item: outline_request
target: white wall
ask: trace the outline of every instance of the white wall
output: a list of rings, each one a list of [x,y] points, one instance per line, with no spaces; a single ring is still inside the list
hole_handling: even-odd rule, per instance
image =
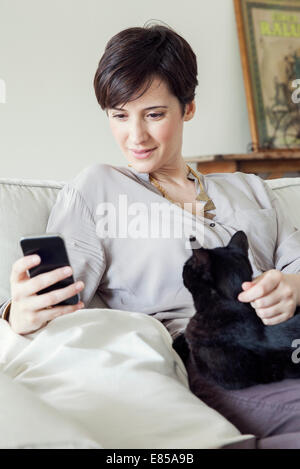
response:
[[[97,161],[119,165],[128,165],[110,133],[106,115],[99,106],[94,95],[93,80],[99,60],[110,37],[126,27],[141,26],[150,19],[158,19],[170,25],[190,43],[198,58],[199,82],[196,92],[197,113],[192,121],[185,123],[183,156],[192,156],[219,153],[244,152],[251,139],[249,128],[233,5],[233,0],[186,0],[182,2],[171,0],[152,0],[148,2],[137,0],[117,0],[113,2],[100,0],[0,0],[0,79],[4,80],[6,87],[6,103],[0,103],[0,177],[12,177],[68,180],[75,176],[82,168]]]

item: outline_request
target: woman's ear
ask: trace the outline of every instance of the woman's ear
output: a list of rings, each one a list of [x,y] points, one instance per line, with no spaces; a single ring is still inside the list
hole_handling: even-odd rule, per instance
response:
[[[188,121],[192,119],[195,113],[196,107],[195,100],[194,100],[189,103],[186,104],[185,109],[185,113],[183,119],[184,121]]]

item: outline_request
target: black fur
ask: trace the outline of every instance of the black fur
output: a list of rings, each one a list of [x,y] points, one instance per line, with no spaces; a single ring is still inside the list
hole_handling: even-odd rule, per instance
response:
[[[245,281],[251,281],[253,272],[248,257],[248,242],[244,231],[237,231],[227,246],[208,250],[195,245],[191,258],[187,260],[183,268],[183,282],[193,296],[196,313],[190,320],[184,333],[179,335],[173,342],[173,347],[186,363],[190,353],[192,359],[200,373],[226,389],[238,389],[261,383],[267,383],[288,378],[300,378],[300,364],[294,363],[292,356],[295,349],[292,345],[293,339],[300,339],[300,308],[297,307],[295,314],[291,319],[276,325],[264,325],[250,303],[242,303],[236,298],[242,290],[241,284]],[[195,238],[190,238],[190,242],[195,242]]]

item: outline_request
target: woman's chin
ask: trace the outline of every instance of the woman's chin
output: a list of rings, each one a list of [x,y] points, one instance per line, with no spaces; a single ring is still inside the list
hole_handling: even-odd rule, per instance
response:
[[[148,161],[136,160],[138,161],[130,161],[128,165],[137,171],[141,173],[147,172],[148,173],[152,171],[155,165],[153,164],[153,160],[152,162]]]

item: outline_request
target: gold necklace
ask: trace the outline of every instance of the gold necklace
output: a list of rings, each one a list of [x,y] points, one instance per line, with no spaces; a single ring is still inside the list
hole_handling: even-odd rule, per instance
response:
[[[200,194],[198,194],[195,200],[201,201],[205,202],[203,209],[205,218],[213,219],[216,215],[207,212],[216,208],[211,198],[209,198],[207,194],[206,194],[199,176],[198,175],[187,163],[186,167],[188,170],[187,176],[188,175],[190,171],[197,179],[199,183],[200,190]],[[172,203],[178,203],[173,200],[172,200],[168,194],[165,189],[163,189],[156,179],[150,174],[149,173],[149,178],[150,182],[154,184],[164,197],[170,201]],[[183,208],[183,204],[179,202],[178,202],[182,208]]]

